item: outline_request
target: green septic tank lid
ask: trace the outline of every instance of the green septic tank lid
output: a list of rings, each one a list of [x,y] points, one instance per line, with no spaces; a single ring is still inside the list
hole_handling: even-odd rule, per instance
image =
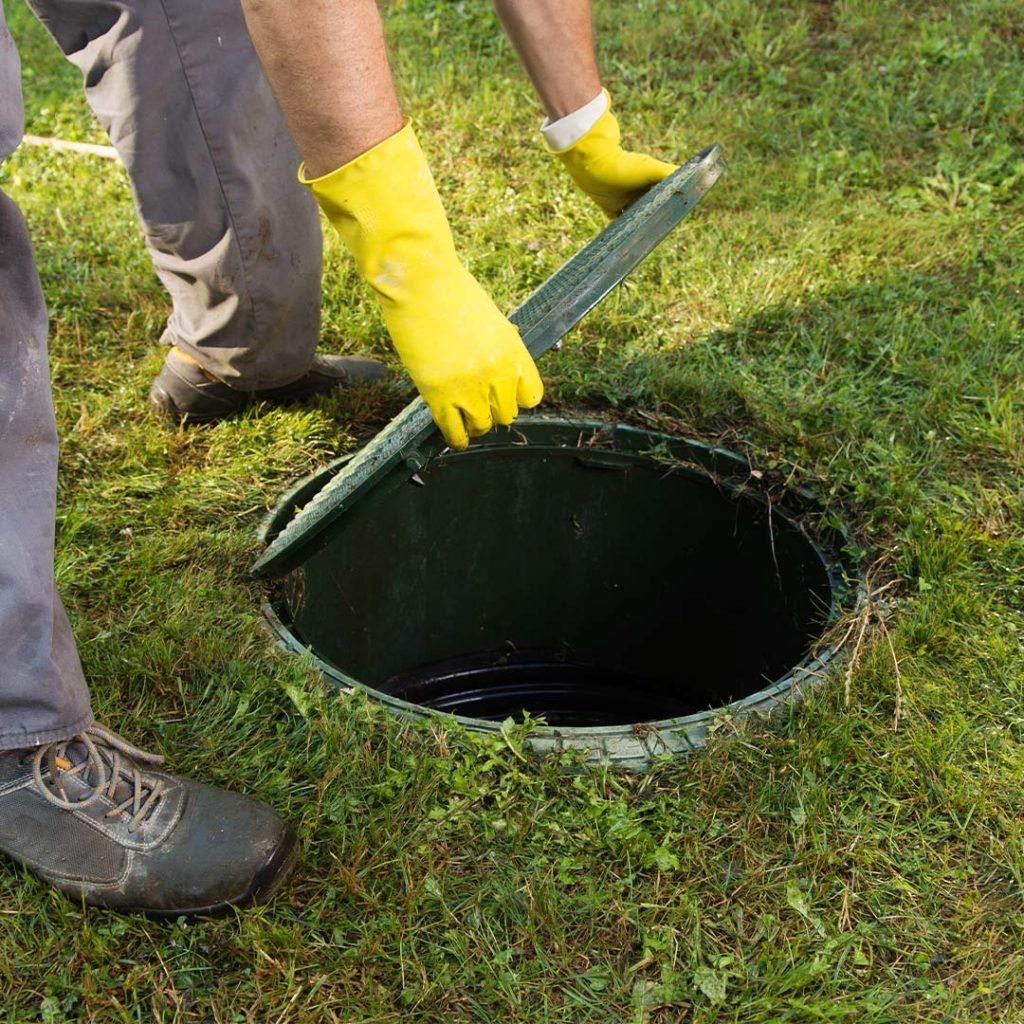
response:
[[[718,143],[702,151],[638,200],[557,271],[510,315],[534,359],[546,352],[590,310],[621,282],[701,200],[726,167]],[[258,578],[283,575],[303,560],[314,548],[323,531],[375,485],[397,462],[406,461],[414,472],[424,464],[421,446],[432,447],[438,432],[427,406],[417,397],[378,436],[342,468],[271,541],[249,571]]]

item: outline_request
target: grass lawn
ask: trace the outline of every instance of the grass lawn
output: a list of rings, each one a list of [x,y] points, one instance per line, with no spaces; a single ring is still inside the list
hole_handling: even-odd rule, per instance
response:
[[[523,761],[516,744],[398,722],[357,696],[339,696],[299,660],[277,653],[259,618],[260,588],[246,579],[261,515],[293,477],[363,443],[409,399],[406,380],[298,410],[261,410],[209,429],[170,431],[151,422],[144,398],[163,357],[156,342],[170,308],[141,245],[125,174],[115,162],[23,147],[2,167],[0,183],[27,214],[51,313],[51,359],[62,448],[57,569],[100,717],[132,740],[164,751],[176,769],[261,795],[299,826],[304,854],[293,883],[267,907],[216,922],[158,924],[79,909],[5,862],[0,868],[0,1017],[9,1022],[119,1021],[732,1022],[741,1023],[1024,1022],[1024,342],[1024,57],[1024,9],[1018,0],[952,2],[604,0],[595,3],[602,64],[629,142],[663,156],[684,157],[720,139],[731,167],[696,214],[543,364],[549,410],[577,408],[725,440],[768,472],[812,482],[854,534],[877,586],[892,583],[849,676],[843,671],[768,726],[723,726],[703,754],[637,775],[574,773]],[[536,143],[539,108],[487,4],[394,0],[387,16],[403,91],[445,195],[461,252],[503,308],[511,309],[603,223]],[[73,72],[19,0],[4,1],[25,65],[27,132],[103,142]],[[335,239],[328,240],[325,345],[392,358],[375,307]]]

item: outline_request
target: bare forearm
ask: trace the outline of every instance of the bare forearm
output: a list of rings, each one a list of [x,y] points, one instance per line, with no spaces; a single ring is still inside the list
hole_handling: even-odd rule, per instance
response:
[[[374,0],[241,0],[250,34],[310,177],[325,174],[346,163],[400,130],[403,120],[387,60],[381,20]]]
[[[538,93],[549,119],[556,120],[582,107],[600,92],[601,82],[594,53],[589,0],[494,0],[494,6]]]

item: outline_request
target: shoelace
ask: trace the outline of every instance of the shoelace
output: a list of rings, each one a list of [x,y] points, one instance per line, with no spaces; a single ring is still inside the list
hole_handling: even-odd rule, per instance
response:
[[[104,797],[115,800],[118,783],[123,779],[131,784],[131,795],[107,812],[105,817],[129,814],[131,828],[141,824],[155,809],[166,788],[162,780],[146,780],[137,762],[157,766],[163,764],[163,758],[135,747],[104,727],[94,724],[71,738],[39,747],[32,753],[33,780],[47,800],[65,809],[84,809]],[[70,797],[65,787],[65,779],[76,775],[92,792],[77,798]],[[85,748],[85,756],[75,763],[65,756],[76,743]],[[43,772],[44,763],[48,777]]]

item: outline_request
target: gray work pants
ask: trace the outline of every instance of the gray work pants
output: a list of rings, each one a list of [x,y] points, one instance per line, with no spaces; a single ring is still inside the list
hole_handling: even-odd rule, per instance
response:
[[[25,224],[15,204],[0,191],[0,653],[0,749],[33,745],[70,736],[92,722],[87,690],[69,623],[54,587],[53,573],[57,446],[46,345],[47,315]],[[0,163],[19,143],[23,128],[19,61],[0,6]]]
[[[82,71],[87,99],[127,168],[146,243],[156,271],[172,298],[173,308],[163,340],[181,348],[214,375],[245,391],[273,387],[295,380],[307,370],[319,338],[322,239],[316,203],[295,177],[299,160],[249,39],[238,0],[27,0],[71,62]]]
[[[298,160],[248,39],[236,0],[29,0],[70,59],[83,71],[87,96],[128,169],[145,237],[156,271],[172,295],[173,307],[164,340],[181,347],[211,372],[240,388],[255,389],[286,383],[305,372],[319,337],[321,239],[316,205],[294,178]],[[46,351],[46,311],[24,222],[11,200],[0,193],[0,652],[0,749],[33,745],[70,736],[92,722],[88,693],[68,621],[54,587],[53,569],[57,447]],[[23,117],[17,55],[0,9],[0,162],[19,144]]]

